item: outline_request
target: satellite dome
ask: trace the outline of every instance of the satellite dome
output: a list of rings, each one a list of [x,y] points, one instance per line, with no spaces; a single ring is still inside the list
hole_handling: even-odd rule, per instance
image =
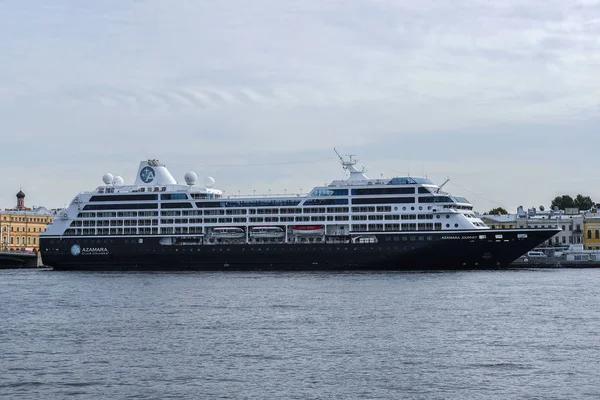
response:
[[[215,180],[214,178],[209,176],[210,177],[205,178],[205,186],[207,187],[211,187],[215,184]]]
[[[546,208],[542,205],[539,206],[540,211],[544,211],[545,209]]]
[[[124,181],[122,177],[120,176],[115,176],[113,181],[113,185],[123,185]]]
[[[108,173],[107,173],[105,174],[104,174],[102,179],[104,183],[108,185],[113,183],[114,178],[112,174]]]
[[[192,171],[188,171],[185,175],[184,178],[187,184],[191,186],[192,185],[194,185],[197,179],[197,174]]]

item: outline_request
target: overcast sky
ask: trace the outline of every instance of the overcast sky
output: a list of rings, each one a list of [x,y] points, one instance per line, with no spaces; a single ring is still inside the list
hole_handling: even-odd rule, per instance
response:
[[[584,193],[600,203],[600,111],[600,0],[545,0],[517,1],[461,0],[414,1],[388,0],[105,0],[101,1],[5,0],[0,2],[0,107],[1,163],[0,207],[13,207],[16,193],[22,186],[28,206],[64,207],[79,191],[95,189],[106,171],[133,182],[140,159],[156,158],[168,165],[178,181],[190,169],[202,177],[211,175],[226,193],[297,192],[345,176],[332,149],[335,145],[343,154],[356,154],[371,176],[426,175],[440,185],[448,176],[451,180],[443,189],[468,198],[481,213],[499,205],[513,211],[519,206],[547,205],[555,195]]]

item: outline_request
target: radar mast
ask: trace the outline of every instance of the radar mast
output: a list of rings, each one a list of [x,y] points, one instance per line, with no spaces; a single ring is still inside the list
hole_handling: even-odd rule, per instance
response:
[[[359,169],[355,166],[359,160],[357,160],[353,154],[347,156],[347,158],[342,157],[336,148],[334,146],[334,150],[339,159],[341,164],[344,169],[350,172],[349,180],[369,180],[364,174],[365,170],[364,166]]]

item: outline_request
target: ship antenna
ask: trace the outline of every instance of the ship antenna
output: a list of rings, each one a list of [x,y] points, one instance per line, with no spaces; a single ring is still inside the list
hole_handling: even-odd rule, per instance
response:
[[[359,160],[356,159],[354,154],[352,154],[348,155],[348,159],[344,159],[340,154],[336,148],[334,146],[334,150],[340,160],[340,162],[343,168],[352,172],[364,172],[364,167],[360,171],[358,170],[354,167],[357,163]]]
[[[355,155],[348,155],[348,159],[344,159],[340,154],[334,146],[334,150],[340,160],[342,167],[350,173],[349,179],[358,180],[365,180],[369,179],[363,174],[365,172],[365,168],[363,166],[360,170],[355,167],[358,161],[355,157]]]
[[[445,184],[447,184],[450,180],[448,177],[438,188],[436,192],[436,193],[440,193],[439,192]]]
[[[334,149],[333,147],[334,151],[340,160],[341,163],[343,164],[344,161],[342,156],[340,154],[334,146]]]

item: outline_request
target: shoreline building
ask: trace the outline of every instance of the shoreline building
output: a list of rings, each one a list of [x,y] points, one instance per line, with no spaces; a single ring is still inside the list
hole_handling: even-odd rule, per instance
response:
[[[21,190],[16,194],[17,202],[16,208],[0,210],[0,251],[26,251],[37,252],[39,248],[39,239],[40,233],[44,232],[47,226],[53,222],[54,216],[53,212],[43,207],[26,208],[25,203],[25,194]]]
[[[562,230],[544,243],[548,246],[568,246],[571,244],[580,244],[584,243],[584,214],[580,213],[578,209],[556,210],[546,210],[541,205],[539,209],[533,208],[526,210],[522,207],[518,207],[516,214],[496,215],[481,215],[481,220],[493,229],[508,229],[517,228],[521,229],[542,228],[558,228]],[[597,221],[598,227],[593,229],[600,231],[600,216]],[[596,245],[600,247],[600,236]]]
[[[584,226],[584,250],[600,250],[600,214],[596,213],[591,213],[586,216]]]

